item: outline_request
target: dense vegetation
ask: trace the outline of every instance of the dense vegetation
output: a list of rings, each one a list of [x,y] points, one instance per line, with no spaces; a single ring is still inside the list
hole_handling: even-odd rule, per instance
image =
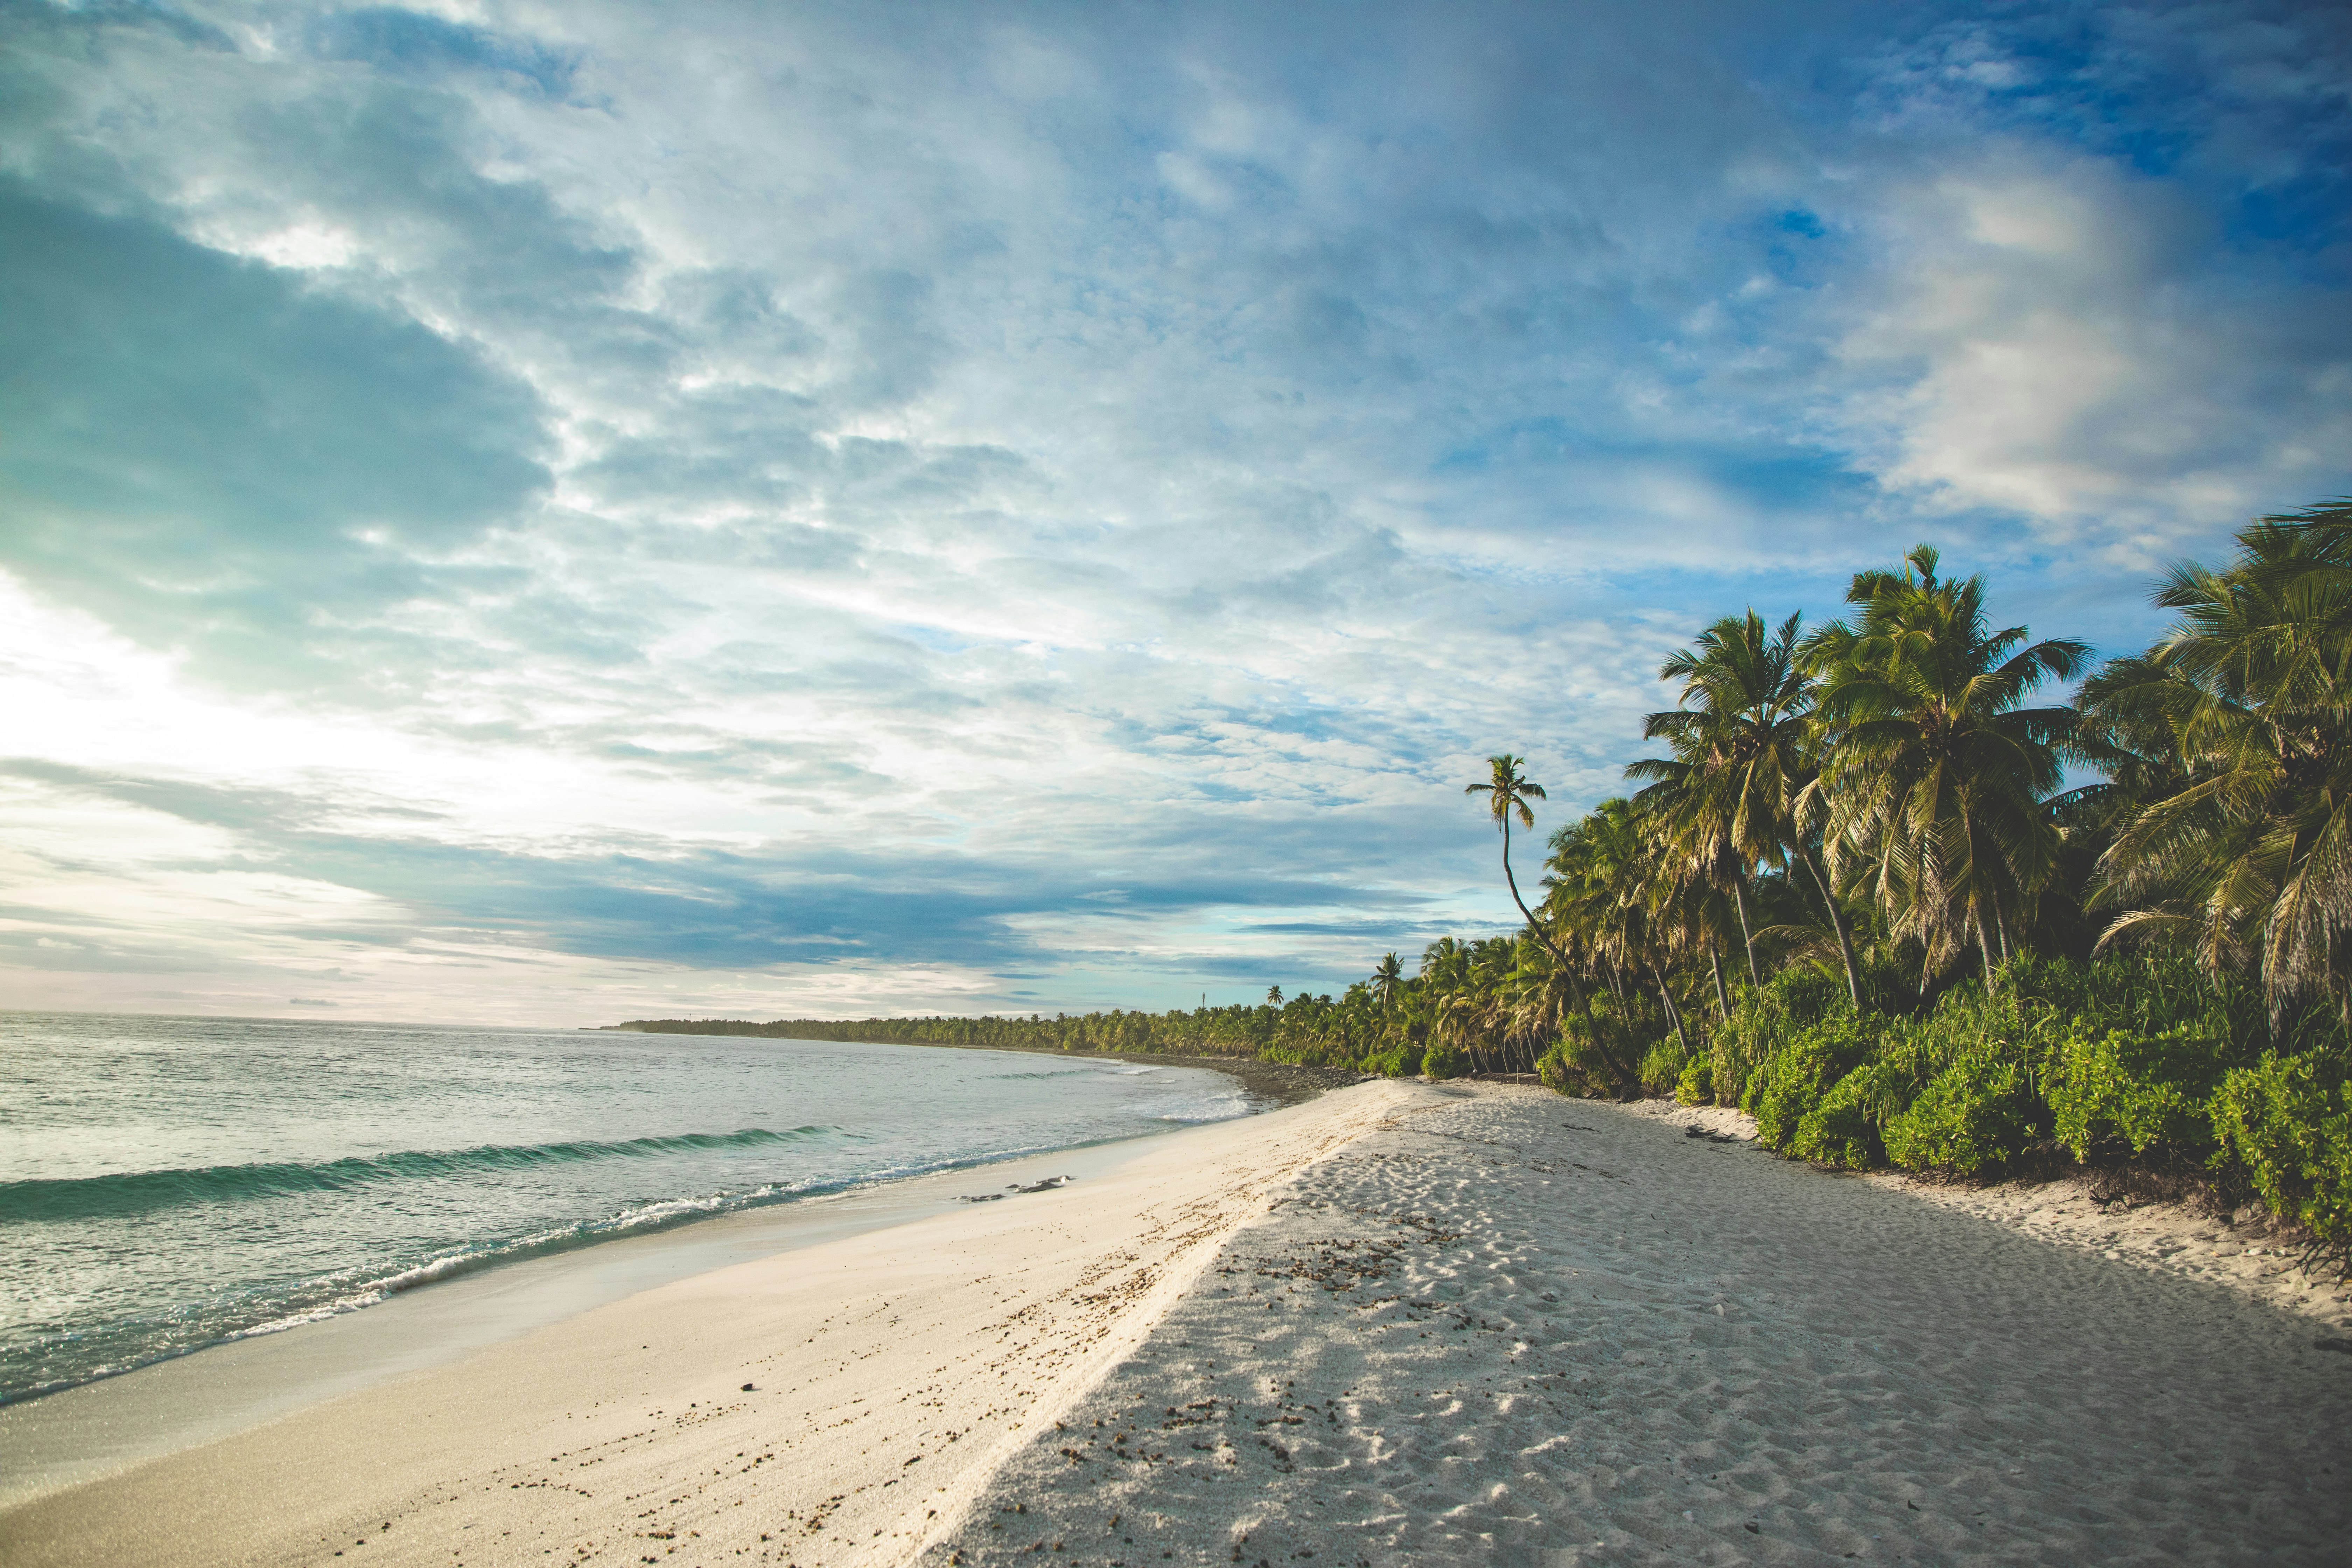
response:
[[[2155,595],[2178,618],[2158,647],[2092,668],[2085,646],[1994,626],[1982,577],[1946,578],[1932,549],[1853,579],[1844,616],[1815,628],[1748,614],[1718,620],[1661,669],[1679,700],[1644,727],[1664,752],[1627,770],[1638,789],[1551,833],[1532,908],[1510,864],[1511,828],[1532,829],[1540,790],[1507,754],[1475,785],[1501,832],[1506,879],[1526,922],[1516,934],[1432,943],[1410,976],[1393,955],[1344,994],[1184,1014],[777,1024],[761,1031],[800,1037],[1248,1054],[1391,1073],[1535,1072],[1562,1091],[1590,1095],[1664,1094],[1750,1110],[1771,1148],[1827,1164],[1995,1174],[2071,1158],[2263,1200],[2339,1259],[2352,1258],[2352,503],[2253,522],[2225,567],[2179,566]],[[2082,677],[2074,702],[2039,699]]]
[[[773,1037],[1013,1048],[1252,1057],[1354,1066],[1363,1057],[1375,1055],[1381,1019],[1359,1007],[1337,1005],[1329,996],[1297,995],[1286,1005],[1277,987],[1263,1005],[1211,1007],[1159,1014],[1118,1010],[1077,1016],[897,1017],[859,1020],[784,1020],[761,1024],[739,1021],[640,1020],[625,1027],[653,1033],[724,1033]],[[1363,1069],[1398,1074],[1412,1069],[1401,1052],[1391,1061]]]

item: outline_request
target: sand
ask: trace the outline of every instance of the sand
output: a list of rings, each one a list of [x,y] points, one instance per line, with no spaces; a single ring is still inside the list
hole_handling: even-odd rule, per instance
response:
[[[1985,1183],[1931,1181],[1895,1172],[1878,1172],[1864,1180],[2065,1246],[2084,1248],[2129,1266],[2219,1284],[2352,1337],[2352,1288],[2338,1269],[2301,1268],[2302,1252],[2259,1204],[2247,1205],[2231,1215],[2211,1215],[2190,1204],[2107,1194],[2095,1175],[2069,1174],[2044,1181]],[[1622,1108],[1629,1112],[1748,1142],[1757,1136],[1754,1117],[1731,1108],[1685,1108],[1671,1100],[1653,1100]]]
[[[999,1469],[972,1515],[921,1561],[990,1565],[1045,1552],[1069,1563],[2342,1563],[2352,1508],[2352,1355],[2315,1348],[2312,1325],[2222,1285],[2141,1270],[1878,1185],[1779,1161],[1738,1138],[1694,1138],[1663,1118],[1519,1089],[1463,1086],[1436,1107],[1368,1135],[1291,1183],[1269,1218],[1234,1236],[1207,1276],[1120,1367]]]
[[[105,1565],[336,1563],[788,1563],[805,1565],[903,1562],[1027,1432],[1137,1342],[1236,1226],[1262,1214],[1279,1185],[1412,1097],[1412,1089],[1374,1082],[1288,1109],[1140,1142],[1128,1162],[1068,1187],[969,1205],[930,1219],[719,1269],[628,1297],[469,1355],[0,1512],[0,1563]],[[986,1169],[968,1173],[975,1195],[1003,1190]]]
[[[1906,1192],[1775,1160],[1738,1136],[1692,1137],[1667,1117],[1502,1086],[1378,1084],[1339,1089],[1305,1106],[1158,1140],[1097,1178],[667,1284],[439,1367],[0,1513],[5,1563],[2341,1563],[2352,1509],[2352,1353],[2319,1348],[2320,1326],[2226,1281],[2139,1267]]]

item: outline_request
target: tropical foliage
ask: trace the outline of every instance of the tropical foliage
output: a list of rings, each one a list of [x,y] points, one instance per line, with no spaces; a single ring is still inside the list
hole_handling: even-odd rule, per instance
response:
[[[2178,566],[2155,595],[2178,618],[2162,643],[2091,670],[2086,645],[1998,625],[1983,577],[1951,578],[1930,548],[1853,579],[1845,616],[1815,628],[1748,612],[1717,620],[1661,668],[1675,706],[1651,715],[1643,733],[1664,751],[1627,770],[1635,788],[1550,831],[1532,905],[1510,861],[1512,829],[1531,833],[1545,792],[1508,753],[1469,786],[1501,835],[1505,882],[1523,921],[1512,932],[1431,943],[1410,975],[1394,953],[1343,994],[1178,1013],[775,1024],[761,1032],[842,1038],[1251,1055],[1393,1074],[1532,1073],[1563,1091],[1589,1095],[1671,1094],[1752,1110],[1769,1147],[1824,1163],[1986,1173],[2057,1159],[2103,1163],[2256,1194],[2342,1258],[2352,1255],[2352,502],[2253,522],[2223,567]]]

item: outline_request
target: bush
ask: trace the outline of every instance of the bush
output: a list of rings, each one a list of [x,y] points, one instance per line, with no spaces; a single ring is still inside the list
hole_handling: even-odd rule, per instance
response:
[[[2058,1042],[2042,1088],[2053,1114],[2054,1136],[2080,1160],[2154,1151],[2185,1162],[2206,1163],[2218,1150],[2210,1100],[2225,1071],[2226,1042],[2201,1036],[2193,1025],[2179,1025],[2151,1036],[2119,1027],[2098,1031],[2077,1020]]]
[[[1757,1118],[1759,1141],[1772,1150],[1784,1151],[1804,1118],[1815,1109],[1830,1088],[1869,1058],[1878,1038],[1877,1020],[1858,1016],[1848,1008],[1831,1014],[1798,1034],[1786,1047],[1769,1054],[1748,1079],[1740,1104]]]
[[[1942,1170],[1974,1174],[2011,1163],[2049,1131],[2049,1112],[2034,1090],[2032,1067],[2020,1042],[1995,1037],[1985,1039],[1938,1074],[1906,1110],[1887,1121],[1883,1132],[1886,1152],[1895,1163],[1914,1171]]]
[[[1398,1045],[1387,1050],[1368,1055],[1361,1062],[1361,1070],[1392,1078],[1412,1076],[1423,1070],[1423,1054],[1419,1048],[1409,1045]]]
[[[1685,1065],[1676,1086],[1675,1098],[1685,1106],[1700,1106],[1711,1104],[1714,1100],[1712,1053],[1699,1053]]]
[[[1643,1041],[1671,1037],[1661,1007],[1638,991],[1630,991],[1622,1001],[1604,989],[1589,997],[1586,1009],[1560,1018],[1561,1037],[1555,1047],[1562,1064],[1560,1069],[1580,1085],[1577,1093],[1614,1096],[1622,1090],[1638,1091],[1645,1076]],[[1634,1075],[1634,1082],[1622,1084],[1612,1064],[1622,1064]]]
[[[1538,1076],[1545,1085],[1562,1094],[1589,1099],[1614,1098],[1616,1092],[1611,1076],[1587,1046],[1565,1035],[1549,1047],[1537,1064]]]
[[[1839,979],[1807,967],[1777,973],[1762,986],[1742,990],[1729,1017],[1714,1033],[1711,1076],[1718,1105],[1746,1105],[1749,1079],[1795,1038],[1834,1011],[1852,1012]]]
[[[2352,1260],[2352,1109],[2347,1108],[2346,1061],[2335,1053],[2315,1052],[2294,1058],[2269,1057],[2258,1065],[2229,1071],[2212,1100],[2212,1122],[2219,1139],[2247,1172],[2256,1190],[2273,1213],[2305,1226],[2325,1252],[2341,1261]]]
[[[1651,1047],[1642,1060],[1638,1071],[1642,1090],[1654,1098],[1675,1094],[1688,1058],[1677,1039],[1670,1035]]]
[[[1874,1107],[1877,1099],[1877,1080],[1884,1064],[1874,1062],[1862,1066],[1840,1079],[1800,1121],[1787,1150],[1790,1154],[1822,1165],[1858,1170],[1869,1169],[1885,1163],[1885,1147]]]
[[[1891,1163],[1914,1170],[1992,1174],[2055,1142],[2086,1163],[2147,1156],[2209,1170],[2225,1187],[2247,1179],[2275,1213],[2306,1228],[2320,1247],[2352,1267],[2352,1040],[2325,999],[2289,1007],[2274,1020],[2257,984],[2237,977],[2214,984],[2187,954],[2157,953],[2080,961],[2021,957],[1996,973],[1997,991],[1972,978],[1949,986],[1923,1009],[1912,1008],[1916,981],[1883,965],[1864,975],[1867,993],[1893,1009],[1855,1015],[1838,973],[1798,966],[1743,992],[1706,1047],[1686,1057],[1668,1037],[1642,1058],[1643,1087],[1690,1104],[1738,1104],[1757,1116],[1760,1142],[1782,1154],[1846,1169]],[[1545,1058],[1545,1082],[1580,1092],[1608,1092],[1605,1078],[1570,1038]],[[1604,1024],[1617,1039],[1650,1038],[1603,997]]]
[[[1458,1045],[1449,1041],[1436,1041],[1431,1043],[1423,1053],[1421,1071],[1432,1079],[1445,1079],[1459,1076],[1470,1070],[1471,1063],[1468,1053]]]

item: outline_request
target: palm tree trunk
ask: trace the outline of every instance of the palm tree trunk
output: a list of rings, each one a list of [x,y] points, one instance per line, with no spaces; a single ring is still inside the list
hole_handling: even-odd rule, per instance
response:
[[[1985,985],[1989,994],[1996,990],[1996,969],[1990,937],[1986,921],[1979,915],[1974,921],[1984,968]]]
[[[1527,922],[1530,932],[1548,952],[1565,967],[1570,964],[1567,955],[1555,945],[1536,921],[1517,889],[1509,861],[1510,818],[1506,815],[1502,819],[1503,848],[1503,864],[1508,887],[1514,900]]]
[[[1590,998],[1572,967],[1569,966],[1566,971],[1574,1001],[1586,1024],[1589,1037],[1607,1069],[1617,1080],[1621,1092],[1627,1085],[1631,1077],[1605,1039],[1599,1021],[1591,1007]]]
[[[1678,1008],[1674,1004],[1670,994],[1665,992],[1662,983],[1662,999],[1665,1002],[1670,1021],[1679,1046],[1685,1059],[1692,1055],[1693,1049],[1683,1017]]]
[[[1690,1041],[1679,1011],[1675,1003],[1664,973],[1654,965],[1653,971],[1666,1014],[1685,1056],[1691,1052]]]
[[[1728,1023],[1728,1006],[1719,952],[1711,949],[1709,954],[1711,971],[1719,1010],[1723,1021]]]
[[[1857,1012],[1862,1010],[1857,969],[1850,930],[1817,855],[1809,845],[1801,842],[1798,847],[1800,857],[1811,873],[1822,898],[1837,939],[1848,983],[1850,998]]]
[[[1745,872],[1734,879],[1735,902],[1742,931],[1744,947],[1751,984],[1760,986],[1760,982],[1745,894]]]
[[[2011,952],[2005,915],[1997,903],[1994,910],[2000,953],[2002,963],[2006,965],[2011,959]]]

